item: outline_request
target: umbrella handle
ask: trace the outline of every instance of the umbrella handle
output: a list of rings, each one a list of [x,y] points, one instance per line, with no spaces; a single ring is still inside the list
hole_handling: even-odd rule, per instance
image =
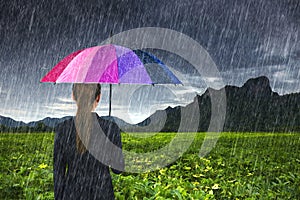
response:
[[[111,104],[112,90],[112,84],[109,84],[110,89],[109,92],[109,118],[111,115]]]
[[[109,96],[109,118],[111,115],[111,104],[112,90],[112,84],[110,84],[109,87],[110,87]],[[113,34],[113,33],[112,29],[110,32],[109,38],[110,44],[111,42],[111,38]]]

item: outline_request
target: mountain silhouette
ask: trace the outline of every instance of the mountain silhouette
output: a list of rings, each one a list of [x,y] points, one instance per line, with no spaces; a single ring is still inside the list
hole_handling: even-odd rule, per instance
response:
[[[12,118],[6,117],[0,115],[0,132],[49,132],[53,131],[56,126],[57,125],[62,122],[66,120],[71,118],[73,116],[67,116],[60,118],[53,118],[47,117],[41,120],[29,122],[30,123],[25,123],[21,121],[16,121]],[[119,118],[111,116],[111,117],[107,116],[103,116],[102,118],[108,120],[114,121],[116,123],[121,127],[127,130],[131,130],[135,125],[130,124]]]
[[[71,118],[71,116],[64,116],[66,117],[58,118],[53,118],[47,117],[43,119],[38,121],[30,122],[26,126],[33,127],[37,126],[38,123],[42,123],[47,126],[53,128],[58,124],[66,120]]]
[[[13,127],[26,126],[27,124],[21,121],[16,121],[13,119],[8,117],[0,116],[0,125],[3,125],[9,127]]]
[[[284,132],[291,131],[300,131],[300,93],[294,93],[281,96],[277,93],[272,91],[268,78],[264,76],[250,79],[241,87],[233,86],[227,86],[219,90],[215,90],[209,87],[202,96],[197,95],[192,103],[185,107],[178,106],[173,108],[169,107],[165,110],[167,117],[166,123],[165,124],[161,131],[164,132],[177,132],[183,117],[189,117],[187,116],[181,116],[182,109],[184,110],[185,108],[194,104],[198,104],[199,108],[199,122],[198,131],[207,131],[208,129],[211,118],[211,97],[210,93],[214,92],[216,95],[221,92],[222,89],[225,89],[226,97],[226,113],[225,122],[223,127],[223,131],[240,131],[244,132],[267,131],[275,132],[276,131]],[[152,116],[144,120],[140,125],[149,125],[151,122],[151,118],[155,118],[158,113],[154,113]]]
[[[116,122],[123,131],[128,132],[132,131],[139,132],[178,132],[181,122],[188,123],[191,112],[195,112],[194,108],[199,107],[198,117],[199,117],[198,131],[207,131],[211,120],[211,94],[218,96],[219,93],[225,90],[226,98],[226,113],[223,131],[257,132],[258,131],[279,132],[300,131],[300,93],[293,93],[284,95],[280,95],[271,89],[269,79],[263,75],[259,77],[249,79],[244,85],[240,87],[228,85],[219,90],[209,88],[201,95],[196,95],[193,102],[185,106],[168,107],[164,110],[159,110],[143,121],[137,124],[130,124],[116,117],[111,117],[105,116],[102,118]],[[26,123],[14,120],[6,117],[0,116],[0,125],[13,128],[25,126],[32,127],[41,127],[46,126],[47,131],[54,128],[59,123],[71,117],[70,116],[59,118],[48,118],[35,122]],[[188,131],[189,126],[185,126],[187,130],[181,128],[180,131]]]

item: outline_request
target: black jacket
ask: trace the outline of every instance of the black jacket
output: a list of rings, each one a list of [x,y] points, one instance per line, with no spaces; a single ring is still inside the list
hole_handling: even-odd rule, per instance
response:
[[[114,194],[112,182],[108,166],[99,161],[100,159],[91,154],[89,150],[82,154],[77,151],[76,142],[76,133],[74,119],[74,117],[61,123],[55,128],[54,151],[54,191],[55,199],[72,199],[77,200],[82,199],[86,200],[95,199],[106,199],[104,200],[114,199]],[[99,124],[107,139],[119,148],[122,148],[120,129],[116,124],[110,121],[100,118],[96,113],[92,113],[95,120],[99,122]],[[111,168],[114,173],[121,173],[124,169],[124,160],[122,152],[121,155],[111,156],[111,159],[119,159],[116,161],[120,164],[118,169]],[[99,143],[97,139],[93,138],[92,141],[94,145]],[[106,142],[101,144],[101,149],[105,148]],[[97,131],[95,135],[99,135],[99,131]]]

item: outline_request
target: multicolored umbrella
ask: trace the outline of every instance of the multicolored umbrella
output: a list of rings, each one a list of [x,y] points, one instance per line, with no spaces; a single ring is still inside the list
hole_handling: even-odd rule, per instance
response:
[[[168,68],[165,64],[152,54],[141,50],[132,50],[128,48],[112,44],[107,44],[109,45],[97,46],[80,50],[70,54],[62,60],[45,76],[41,80],[41,82],[68,83],[89,83],[128,84],[183,84],[179,80]],[[110,103],[111,101],[111,89],[110,91]],[[111,109],[111,103],[110,105],[110,111]]]

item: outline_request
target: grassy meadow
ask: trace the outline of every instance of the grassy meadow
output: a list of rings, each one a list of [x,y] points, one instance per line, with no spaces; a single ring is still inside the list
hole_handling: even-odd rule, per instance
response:
[[[300,199],[300,133],[222,133],[216,145],[209,154],[201,158],[197,156],[206,133],[196,133],[196,137],[190,147],[179,159],[167,166],[154,171],[139,173],[131,173],[127,172],[120,175],[112,175],[116,199],[220,199]],[[53,199],[53,146],[54,133],[17,133],[11,134],[1,133],[0,138],[0,199]],[[175,137],[176,133],[160,133],[147,138],[138,138],[126,133],[122,133],[123,149],[141,153],[146,152],[163,147]]]

